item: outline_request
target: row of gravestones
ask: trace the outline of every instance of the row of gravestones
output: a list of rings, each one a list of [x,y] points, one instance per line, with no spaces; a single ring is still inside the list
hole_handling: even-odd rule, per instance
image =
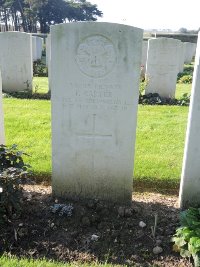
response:
[[[132,198],[132,182],[137,114],[142,48],[143,30],[120,24],[88,22],[55,25],[51,27],[51,62],[52,118],[52,186],[54,195],[74,199],[96,199],[124,203],[130,203]],[[186,145],[181,183],[180,202],[182,207],[195,204],[200,204],[200,178],[199,174],[200,158],[199,138],[200,134],[200,71],[199,67],[200,55],[200,33],[199,35],[195,66],[193,86]],[[4,142],[2,102],[0,102],[0,125],[1,129],[0,142]]]
[[[195,55],[196,47],[195,43],[186,42],[182,42],[178,40],[170,38],[153,38],[142,42],[141,72],[141,76],[146,82],[145,94],[152,93],[158,93],[161,97],[168,98],[174,98],[176,89],[177,78],[177,74],[183,71],[185,63],[191,63]],[[47,64],[49,71],[49,79],[51,75],[51,48],[50,35],[48,35],[46,43],[46,48]]]
[[[2,85],[3,91],[7,92],[27,90],[32,90],[33,66],[33,62],[39,59],[41,59],[42,55],[43,43],[43,39],[39,37],[33,36],[30,34],[18,32],[4,32],[0,34],[0,66],[2,78]]]
[[[168,98],[174,98],[176,89],[177,78],[177,74],[183,71],[185,63],[191,63],[195,55],[196,47],[196,43],[182,42],[178,40],[170,38],[154,38],[147,41],[143,41],[142,52],[142,64],[141,75],[146,79],[146,85],[145,94],[152,93],[158,93],[161,97]]]
[[[175,94],[177,74],[183,70],[184,63],[190,63],[195,53],[196,44],[185,42],[184,43],[178,40],[167,38],[157,38],[147,41],[143,41],[142,48],[142,56],[141,60],[142,70],[142,75],[146,75],[146,88],[145,93],[159,93],[161,97],[169,97],[173,98]],[[42,58],[43,39],[39,37],[28,35],[30,34],[15,32],[0,33],[0,46],[1,50],[0,59],[0,64],[3,80],[3,91],[17,91],[29,89],[30,91],[32,88],[32,78],[33,74],[32,67],[32,63],[30,63]],[[50,62],[51,56],[51,49],[50,34],[46,41],[46,47],[47,65],[49,69],[49,79],[51,75],[51,66]],[[7,65],[3,63],[7,61]],[[17,64],[13,64],[13,62],[17,62]]]

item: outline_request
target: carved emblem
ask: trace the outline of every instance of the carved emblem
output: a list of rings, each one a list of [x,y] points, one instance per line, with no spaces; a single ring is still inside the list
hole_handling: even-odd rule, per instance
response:
[[[78,65],[80,70],[85,74],[91,77],[98,78],[98,77],[102,77],[111,72],[116,62],[116,55],[114,47],[111,41],[107,38],[103,36],[99,35],[93,35],[95,36],[90,36],[84,39],[79,45],[77,51],[76,61]]]

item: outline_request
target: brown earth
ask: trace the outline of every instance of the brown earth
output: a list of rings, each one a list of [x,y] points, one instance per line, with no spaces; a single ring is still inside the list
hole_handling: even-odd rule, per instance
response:
[[[127,207],[109,206],[98,200],[85,202],[64,202],[59,199],[53,199],[51,195],[51,186],[37,185],[24,185],[23,210],[20,218],[7,222],[0,230],[0,253],[8,252],[12,255],[39,258],[53,259],[66,262],[78,261],[87,263],[94,262],[105,262],[115,264],[123,264],[127,266],[185,266],[189,267],[193,266],[192,261],[181,258],[178,253],[173,252],[171,238],[179,224],[179,219],[178,198],[177,194],[164,194],[148,192],[134,192],[133,199],[131,207]],[[73,208],[72,216],[59,216],[58,213],[52,213],[51,208],[56,203],[72,204]],[[163,251],[157,255],[152,251],[156,246],[161,247]],[[155,224],[155,219],[156,215],[158,219],[154,237],[152,232],[152,228]]]

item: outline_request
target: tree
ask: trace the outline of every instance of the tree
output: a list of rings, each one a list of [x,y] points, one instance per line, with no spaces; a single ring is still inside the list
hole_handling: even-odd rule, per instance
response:
[[[183,27],[179,29],[178,32],[183,33],[187,33],[188,32],[186,28]]]
[[[48,33],[51,25],[56,24],[73,21],[96,21],[98,17],[102,17],[102,12],[98,10],[97,6],[85,0],[0,0],[0,20],[5,23],[6,31],[8,31],[8,23],[12,23],[14,25],[14,29],[18,31],[22,28],[26,32],[36,32],[39,25],[41,33]]]
[[[39,11],[38,18],[40,24],[41,30],[41,32],[45,33],[48,32],[51,25],[61,23],[68,21],[96,21],[98,16],[100,17],[102,16],[102,12],[98,10],[97,6],[90,3],[85,0],[76,0],[70,1],[56,0],[48,0],[48,1],[45,6],[44,4],[42,7]]]

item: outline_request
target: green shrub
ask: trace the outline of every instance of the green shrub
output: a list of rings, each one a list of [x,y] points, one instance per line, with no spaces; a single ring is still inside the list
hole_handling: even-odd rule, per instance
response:
[[[18,151],[17,149],[17,145],[14,144],[10,147],[8,147],[4,145],[0,145],[0,173],[6,169],[12,167],[16,168],[21,169],[24,171],[26,171],[29,167],[30,169],[30,165],[24,163],[24,161],[22,157],[25,155],[28,156],[28,154],[27,154],[22,151]]]
[[[139,104],[148,105],[172,105],[185,106],[189,106],[190,102],[190,95],[186,93],[182,95],[183,96],[179,99],[171,98],[166,98],[162,97],[157,93],[151,93],[147,94],[140,94],[139,97]]]
[[[189,208],[189,209],[182,212],[181,211],[180,217],[181,227],[179,227],[176,231],[175,235],[173,236],[172,240],[175,244],[174,243],[173,249],[174,251],[179,252],[182,257],[192,257],[194,261],[194,265],[195,267],[199,267],[200,265],[200,208]]]
[[[0,145],[0,223],[2,223],[8,219],[12,219],[13,215],[17,216],[20,212],[21,208],[22,188],[22,184],[28,173],[29,165],[24,163],[22,156],[28,155],[21,151],[17,151],[17,145],[12,145],[10,149],[3,145]]]
[[[3,93],[3,97],[6,98],[12,98],[27,99],[50,100],[51,98],[51,94],[50,90],[48,93],[40,93],[28,91],[23,91],[19,92],[15,92]]]
[[[47,66],[40,60],[36,60],[38,61],[34,61],[33,66],[33,76],[38,77],[48,77],[48,70]]]
[[[183,72],[178,73],[177,78],[177,82],[183,83],[191,83],[192,81],[192,79],[188,77],[192,77],[193,76],[194,66],[195,65],[186,65],[184,68]],[[180,82],[180,78],[181,80],[183,76],[184,77],[185,76],[187,76],[191,82],[184,82],[184,80],[187,80],[187,78],[183,78],[183,81],[181,82]]]
[[[192,75],[188,74],[190,75],[185,75],[179,78],[178,82],[181,83],[187,84],[191,84],[192,83],[192,79],[193,79]]]

